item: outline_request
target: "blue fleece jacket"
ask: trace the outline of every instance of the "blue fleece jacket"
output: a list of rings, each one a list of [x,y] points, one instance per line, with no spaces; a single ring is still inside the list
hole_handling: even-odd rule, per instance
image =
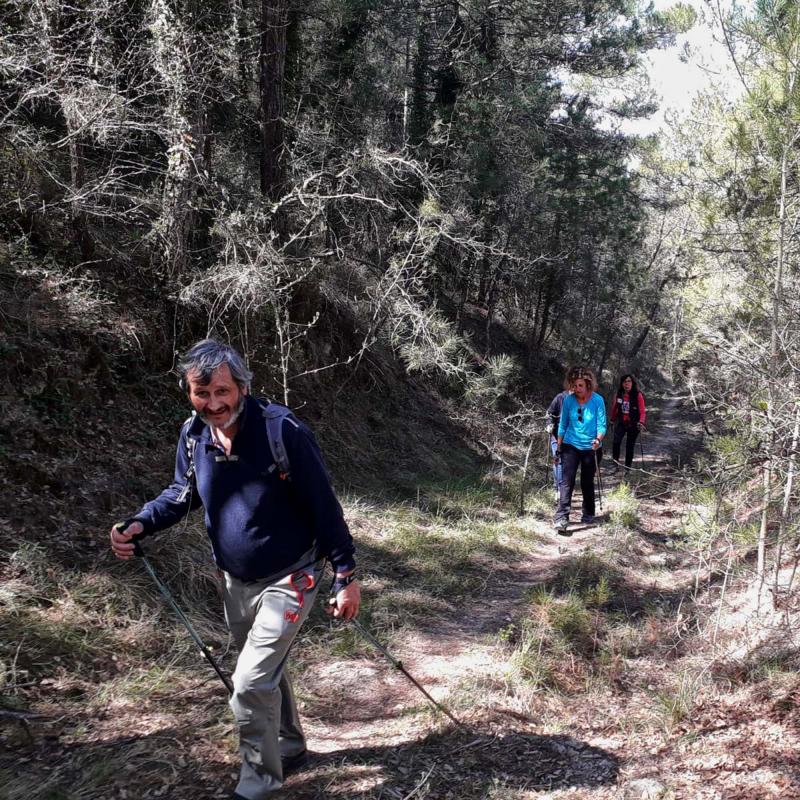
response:
[[[338,572],[354,568],[354,545],[313,433],[301,422],[288,419],[283,422],[283,438],[291,470],[291,480],[281,480],[271,455],[265,418],[258,402],[248,395],[229,459],[221,447],[213,442],[208,426],[197,415],[183,425],[178,443],[173,483],[134,516],[143,524],[145,536],[162,530],[180,521],[190,510],[203,506],[206,524],[217,566],[241,580],[250,581],[276,575],[292,568],[313,548],[322,556],[329,558]],[[187,438],[194,441],[195,477],[190,491],[184,492],[188,465]]]
[[[564,399],[559,423],[558,436],[563,438],[564,442],[580,450],[586,450],[591,449],[593,439],[599,436],[604,436],[607,428],[605,406],[605,402],[599,394],[593,393],[585,404],[581,407],[574,394],[567,395]],[[583,411],[578,414],[580,407]]]

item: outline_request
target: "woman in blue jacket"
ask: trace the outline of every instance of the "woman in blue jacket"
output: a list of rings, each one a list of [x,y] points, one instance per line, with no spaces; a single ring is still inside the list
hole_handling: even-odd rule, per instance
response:
[[[564,398],[558,429],[556,459],[560,459],[562,468],[559,503],[555,517],[555,526],[558,533],[567,535],[570,508],[578,467],[581,472],[582,512],[581,522],[593,523],[595,519],[594,479],[596,468],[602,456],[602,442],[606,432],[605,400],[595,392],[596,380],[592,371],[584,367],[573,367],[568,372],[568,382],[571,393]]]

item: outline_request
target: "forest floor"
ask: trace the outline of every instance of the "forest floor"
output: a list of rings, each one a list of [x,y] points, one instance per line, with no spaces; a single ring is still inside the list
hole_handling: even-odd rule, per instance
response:
[[[361,619],[430,693],[464,722],[461,729],[433,709],[415,687],[350,626],[332,624],[315,608],[293,651],[293,674],[312,758],[306,769],[289,777],[280,795],[288,800],[323,798],[419,800],[661,798],[800,798],[800,685],[793,660],[797,651],[784,615],[760,617],[773,625],[771,637],[749,638],[752,604],[747,570],[726,577],[699,564],[687,530],[704,513],[705,496],[689,479],[699,428],[683,399],[657,404],[633,472],[624,480],[604,462],[604,512],[598,525],[573,525],[571,537],[557,536],[552,529],[553,492],[542,469],[523,516],[515,513],[518,484],[513,479],[420,487],[414,503],[348,497],[345,508],[359,546],[365,599]],[[0,799],[81,800],[164,797],[179,800],[230,797],[237,768],[236,741],[222,687],[164,606],[139,565],[119,564],[102,551],[93,562],[55,570],[39,546],[19,545],[6,561],[0,598],[0,636],[15,643],[0,672]],[[152,559],[228,670],[235,660],[217,609],[202,531],[195,522],[155,548]]]

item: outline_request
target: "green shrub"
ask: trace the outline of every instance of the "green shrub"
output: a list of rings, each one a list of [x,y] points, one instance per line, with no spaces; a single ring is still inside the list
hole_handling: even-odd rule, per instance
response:
[[[608,496],[609,506],[611,511],[610,516],[612,523],[631,530],[636,528],[639,522],[638,515],[639,505],[639,501],[634,494],[632,488],[626,483],[622,481]]]
[[[592,631],[591,616],[582,599],[575,595],[570,595],[566,599],[551,604],[548,610],[549,621],[552,627],[561,637],[571,650],[584,651],[592,637]]]

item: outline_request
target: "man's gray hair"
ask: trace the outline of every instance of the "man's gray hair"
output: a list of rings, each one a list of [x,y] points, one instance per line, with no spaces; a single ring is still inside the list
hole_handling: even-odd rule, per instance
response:
[[[209,384],[213,372],[224,364],[228,365],[232,377],[240,388],[249,390],[253,374],[247,367],[242,357],[236,350],[229,346],[213,339],[205,339],[194,344],[184,355],[178,365],[180,376],[180,386],[187,392],[189,388],[187,378],[188,373],[195,372],[201,385]]]

